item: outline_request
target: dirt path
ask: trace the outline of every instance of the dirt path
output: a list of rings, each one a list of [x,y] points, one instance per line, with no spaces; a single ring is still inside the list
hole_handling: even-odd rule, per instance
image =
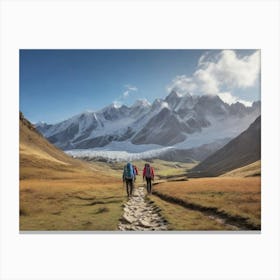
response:
[[[159,208],[155,206],[152,202],[145,199],[146,193],[146,189],[142,186],[140,187],[135,187],[133,195],[125,204],[124,209],[124,213],[120,222],[118,226],[119,230],[124,231],[154,231],[161,230],[159,231],[167,230],[167,221],[159,214],[160,210]]]

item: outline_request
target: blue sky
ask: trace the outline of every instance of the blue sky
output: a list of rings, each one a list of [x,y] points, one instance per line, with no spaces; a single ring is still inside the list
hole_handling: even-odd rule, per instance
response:
[[[195,94],[218,94],[225,101],[229,103],[240,101],[245,103],[260,100],[259,83],[259,51],[253,50],[225,51],[216,50],[212,51],[202,50],[20,50],[20,109],[29,120],[33,122],[44,121],[48,123],[55,123],[87,110],[96,111],[112,103],[132,105],[137,99],[145,98],[152,103],[155,98],[164,98],[173,87],[181,93],[188,92]]]

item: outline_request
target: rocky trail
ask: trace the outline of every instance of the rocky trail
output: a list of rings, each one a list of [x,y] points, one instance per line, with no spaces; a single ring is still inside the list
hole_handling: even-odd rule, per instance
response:
[[[162,231],[167,230],[167,222],[160,214],[161,210],[150,201],[145,198],[146,194],[146,189],[142,186],[135,188],[133,194],[124,205],[124,212],[120,222],[118,226],[119,230],[124,231]]]

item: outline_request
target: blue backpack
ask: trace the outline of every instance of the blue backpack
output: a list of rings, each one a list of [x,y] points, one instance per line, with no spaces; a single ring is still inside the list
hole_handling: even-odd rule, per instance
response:
[[[126,163],[128,164],[124,166],[124,177],[127,179],[132,179],[134,178],[134,174],[133,167],[131,163]]]

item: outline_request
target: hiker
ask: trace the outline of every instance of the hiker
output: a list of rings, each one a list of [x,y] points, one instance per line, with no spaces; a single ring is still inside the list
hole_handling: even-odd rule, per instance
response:
[[[135,183],[136,179],[136,175],[140,175],[138,174],[138,170],[136,166],[137,165],[133,165],[134,173],[135,175],[134,180]]]
[[[128,197],[132,195],[134,181],[136,176],[135,177],[135,172],[133,167],[131,163],[127,163],[124,167],[123,174],[123,182],[126,182],[126,186],[127,194]]]
[[[146,163],[144,168],[143,171],[143,181],[145,177],[147,185],[147,191],[150,195],[152,192],[152,185],[151,181],[154,180],[154,171],[152,167],[151,167],[149,163]]]

